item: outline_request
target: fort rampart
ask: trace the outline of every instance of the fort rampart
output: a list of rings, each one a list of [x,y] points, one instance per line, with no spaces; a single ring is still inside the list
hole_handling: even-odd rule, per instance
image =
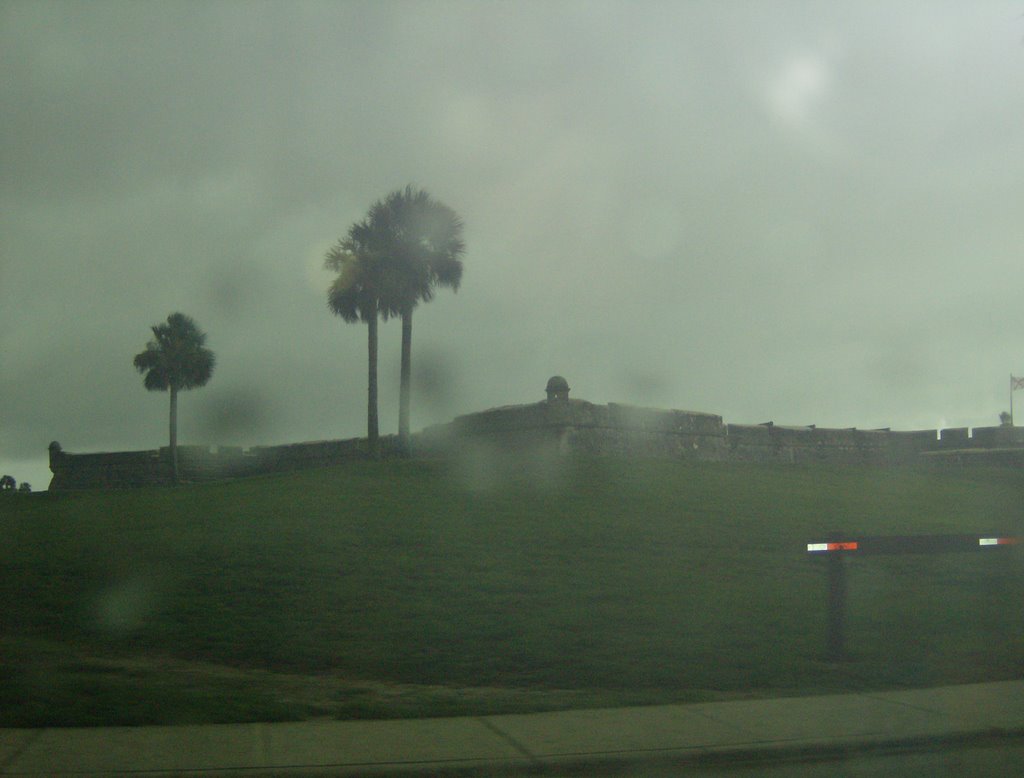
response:
[[[1024,465],[1024,428],[1009,426],[910,431],[843,429],[780,426],[770,423],[751,425],[726,424],[718,414],[652,409],[617,404],[597,405],[565,396],[533,404],[503,407],[458,417],[448,424],[431,426],[412,438],[414,456],[444,456],[467,445],[492,445],[504,451],[519,451],[527,455],[542,450],[607,456],[668,458],[684,460],[774,463],[833,463],[890,466],[949,464]],[[179,446],[179,471],[182,481],[203,481],[250,476],[329,465],[366,457],[365,440],[353,439],[250,448],[230,447]],[[149,451],[85,454],[66,453],[55,443],[50,446],[51,490],[161,485],[170,482],[170,458],[168,448]],[[396,450],[395,439],[389,436],[381,439],[385,456]]]
[[[178,446],[179,479],[188,482],[207,481],[261,475],[329,465],[348,460],[365,458],[365,443],[358,439],[352,439],[249,448],[234,447]],[[129,452],[76,454],[65,452],[55,443],[50,445],[51,490],[131,487],[166,484],[171,482],[171,461],[169,449]],[[382,441],[383,452],[388,455],[394,446],[393,438],[385,437]]]
[[[443,448],[465,440],[491,441],[504,447],[556,446],[560,451],[577,451],[601,455],[646,456],[707,461],[743,461],[765,463],[803,463],[822,462],[892,466],[950,463],[1024,464],[1024,429],[1011,426],[907,431],[781,426],[770,422],[756,425],[727,424],[716,414],[651,409],[615,404],[599,406],[580,400],[566,400],[500,408],[456,418],[452,423],[425,429],[421,437],[421,448]]]

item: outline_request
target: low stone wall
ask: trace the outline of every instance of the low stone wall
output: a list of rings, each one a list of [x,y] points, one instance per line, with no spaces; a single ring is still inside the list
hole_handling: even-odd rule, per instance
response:
[[[1003,425],[994,427],[976,427],[971,429],[966,448],[1006,448],[1018,446],[1024,446],[1024,427]],[[945,429],[942,435],[945,439]]]
[[[333,465],[340,462],[366,458],[365,439],[351,439],[248,448],[234,447],[178,446],[178,468],[180,480],[184,482],[201,482],[259,475]],[[48,489],[120,488],[170,484],[172,480],[170,449],[166,447],[149,451],[73,454],[62,451],[58,444],[50,444],[50,469],[54,473]],[[397,446],[394,436],[381,437],[382,452],[386,455],[393,453]]]
[[[126,486],[158,485],[169,481],[170,459],[160,451],[148,451],[84,454],[68,454],[59,450],[55,452],[51,445],[50,458],[50,468],[54,474],[49,486],[49,490],[58,490],[92,488],[115,488]]]
[[[575,452],[598,456],[667,458],[681,460],[758,462],[763,463],[833,463],[882,466],[991,464],[1024,465],[1024,429],[1011,426],[910,431],[874,430],[727,424],[717,414],[655,409],[616,404],[600,405],[568,398],[531,404],[501,407],[463,416],[413,436],[412,445],[414,456],[447,456],[480,443],[493,450],[532,455]],[[353,439],[250,448],[179,446],[179,471],[182,481],[208,481],[325,466],[366,457],[365,440]],[[69,454],[51,445],[52,489],[107,488],[170,483],[169,449],[101,454]],[[395,436],[381,437],[382,452],[386,457],[398,450]]]
[[[765,463],[829,463],[888,466],[978,462],[1016,464],[1015,446],[1024,451],[1024,430],[1012,427],[903,431],[780,426],[769,423],[754,425],[725,424],[719,415],[683,411],[654,409],[615,404],[600,406],[576,399],[503,407],[456,418],[452,423],[429,428],[423,432],[424,449],[435,453],[468,440],[485,441],[509,450],[546,448],[610,456],[638,456],[709,461],[741,461]],[[954,452],[1000,449],[987,456],[954,456]]]
[[[921,452],[936,446],[937,431],[896,432],[889,430],[860,430],[855,428],[837,429],[810,427],[783,427],[768,423],[760,425],[727,425],[726,443],[728,458],[741,461],[802,463],[811,462],[831,462],[848,464],[901,465],[914,463]]]

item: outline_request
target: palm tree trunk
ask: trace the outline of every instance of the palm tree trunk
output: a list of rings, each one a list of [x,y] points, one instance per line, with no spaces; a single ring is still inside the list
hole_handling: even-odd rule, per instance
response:
[[[408,456],[410,452],[410,406],[411,384],[411,346],[412,324],[412,309],[402,312],[402,329],[401,352],[399,425],[399,443],[402,454]]]
[[[376,309],[368,320],[368,370],[369,374],[367,419],[368,427],[368,443],[369,455],[373,458],[379,458],[378,392],[377,370],[378,344],[378,322]]]
[[[172,470],[172,484],[177,485],[179,480],[177,448],[177,389],[172,385],[170,388],[170,419],[169,423],[170,443],[170,450]]]

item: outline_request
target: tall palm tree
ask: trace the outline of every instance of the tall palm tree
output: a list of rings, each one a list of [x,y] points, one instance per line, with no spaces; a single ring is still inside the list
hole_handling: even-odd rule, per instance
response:
[[[462,219],[454,210],[433,198],[424,190],[409,186],[391,193],[371,207],[366,221],[362,223],[362,238],[380,265],[381,289],[380,300],[382,316],[401,316],[402,329],[399,428],[399,442],[404,452],[409,451],[412,313],[420,302],[430,302],[438,286],[458,290],[463,270],[461,257],[465,250]]]
[[[350,228],[348,237],[340,240],[327,254],[324,266],[339,274],[328,290],[328,308],[347,323],[364,322],[368,327],[368,386],[367,434],[370,457],[379,457],[378,392],[377,367],[378,341],[378,317],[380,313],[380,264],[370,250],[366,243],[367,222],[358,222]]]
[[[177,484],[179,479],[177,449],[177,391],[204,386],[212,376],[215,360],[214,353],[205,347],[206,336],[191,318],[181,313],[171,313],[166,322],[151,327],[154,338],[147,343],[145,350],[134,357],[133,364],[140,373],[144,373],[144,386],[149,391],[170,391],[170,415],[169,428],[173,483]]]

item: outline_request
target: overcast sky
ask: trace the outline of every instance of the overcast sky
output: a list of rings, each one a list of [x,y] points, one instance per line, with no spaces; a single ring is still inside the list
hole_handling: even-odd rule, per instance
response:
[[[46,488],[46,446],[55,439],[72,452],[154,448],[167,444],[167,395],[145,391],[131,360],[171,311],[187,312],[206,332],[219,361],[210,384],[180,397],[182,443],[267,444],[365,435],[366,326],[345,324],[326,308],[325,252],[374,201],[411,182],[463,215],[467,248],[462,287],[415,311],[413,429],[493,406],[538,401],[551,374],[565,375],[576,398],[718,413],[729,422],[907,429],[992,425],[1009,405],[1009,375],[1024,374],[1024,2],[438,2],[0,2],[0,471]],[[400,325],[381,327],[381,422],[384,433],[396,429]]]

